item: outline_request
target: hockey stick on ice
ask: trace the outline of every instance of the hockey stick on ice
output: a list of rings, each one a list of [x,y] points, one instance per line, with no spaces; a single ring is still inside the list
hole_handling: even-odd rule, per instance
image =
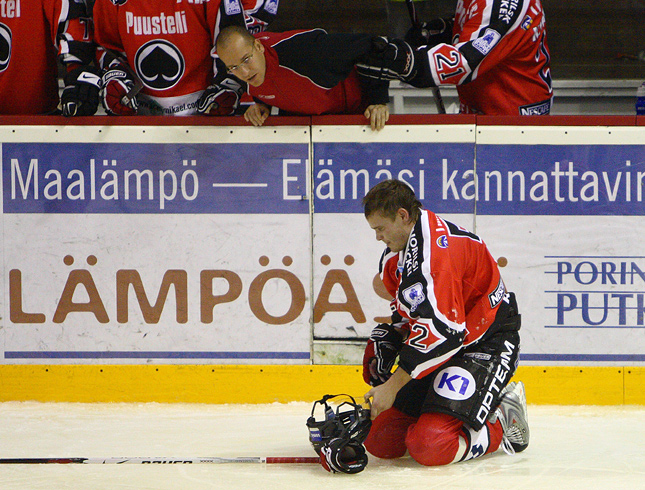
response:
[[[224,458],[213,457],[193,458],[147,457],[132,457],[86,458],[0,458],[0,464],[216,464],[239,463],[274,464],[317,464],[321,462],[318,457],[246,457]]]
[[[432,90],[438,113],[441,114],[445,114],[446,110],[441,93],[438,87],[433,87]],[[406,0],[408,11],[413,27],[418,28],[420,27],[420,22],[419,22],[414,4],[414,0]]]

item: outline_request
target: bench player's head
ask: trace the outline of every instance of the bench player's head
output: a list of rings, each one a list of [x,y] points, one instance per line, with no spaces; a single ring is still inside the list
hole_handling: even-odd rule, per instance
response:
[[[375,231],[377,240],[382,241],[395,253],[405,249],[410,233],[420,216],[422,206],[409,185],[399,180],[391,179],[380,182],[371,189],[363,199],[364,213],[371,228]]]
[[[248,32],[244,27],[234,25],[223,28],[217,38],[216,43],[216,51],[219,57],[226,66],[229,73],[234,75],[251,86],[258,87],[264,82],[266,71],[266,60],[264,54],[265,49],[261,42]]]

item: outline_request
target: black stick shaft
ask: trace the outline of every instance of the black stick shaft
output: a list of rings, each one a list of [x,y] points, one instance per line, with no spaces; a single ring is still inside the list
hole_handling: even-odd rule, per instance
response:
[[[406,4],[408,9],[408,11],[412,24],[414,27],[418,27],[419,23],[414,3],[414,0],[406,0]]]
[[[445,114],[446,110],[441,93],[438,87],[432,87],[433,97],[439,114]],[[406,0],[406,3],[411,22],[414,28],[419,28],[420,26],[414,3],[414,0]]]

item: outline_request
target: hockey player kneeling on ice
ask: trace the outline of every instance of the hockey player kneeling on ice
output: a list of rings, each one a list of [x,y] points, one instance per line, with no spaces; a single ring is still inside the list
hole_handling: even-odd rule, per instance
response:
[[[363,378],[372,387],[365,396],[371,403],[372,425],[364,445],[369,453],[380,458],[398,458],[407,453],[422,465],[433,466],[469,460],[495,451],[501,447],[509,453],[524,451],[529,442],[526,400],[522,382],[508,384],[517,369],[520,346],[520,315],[514,294],[507,291],[497,265],[484,242],[476,235],[424,209],[407,183],[397,180],[385,180],[373,187],[363,200],[365,216],[377,239],[386,244],[379,269],[383,283],[393,299],[391,323],[378,325],[373,331],[366,348],[363,363]],[[398,356],[398,368],[390,372]]]
[[[325,395],[322,399],[315,402],[310,416],[307,421],[310,441],[316,453],[320,456],[322,465],[328,472],[354,474],[362,471],[367,466],[368,458],[363,445],[371,426],[370,411],[356,403],[354,398],[348,395]],[[322,418],[320,415],[319,411],[323,411]]]

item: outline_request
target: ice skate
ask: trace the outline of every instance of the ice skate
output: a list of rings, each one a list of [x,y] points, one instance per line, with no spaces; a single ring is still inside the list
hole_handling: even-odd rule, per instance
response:
[[[495,413],[498,417],[502,425],[503,432],[502,447],[508,454],[518,453],[523,451],[529,446],[530,432],[528,423],[527,406],[524,386],[522,382],[511,382],[503,391],[500,405]]]

